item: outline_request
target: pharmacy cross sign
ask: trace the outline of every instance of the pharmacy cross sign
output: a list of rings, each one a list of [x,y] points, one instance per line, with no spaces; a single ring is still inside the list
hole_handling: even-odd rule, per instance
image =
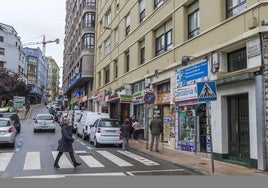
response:
[[[214,81],[210,82],[198,82],[197,85],[197,96],[198,102],[205,102],[217,100],[216,86],[216,82],[212,82]]]

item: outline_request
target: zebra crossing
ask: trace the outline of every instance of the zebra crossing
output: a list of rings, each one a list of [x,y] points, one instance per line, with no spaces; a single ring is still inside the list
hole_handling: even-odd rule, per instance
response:
[[[160,164],[151,160],[138,155],[133,153],[129,151],[115,150],[114,153],[104,150],[99,150],[95,152],[100,155],[99,157],[93,156],[85,151],[75,151],[76,155],[76,158],[80,158],[83,162],[89,168],[106,168],[105,164],[102,162],[101,158],[105,158],[104,162],[108,160],[108,161],[120,167],[130,167],[134,166],[137,161],[140,165],[151,166],[156,166]],[[42,154],[38,151],[26,152],[24,161],[23,170],[27,171],[28,170],[41,170],[42,168],[41,162],[42,158]],[[14,151],[10,152],[0,153],[0,172],[4,172],[8,167],[9,164],[14,156]],[[68,157],[69,153],[63,153],[62,157],[60,158],[59,163],[60,169],[74,168],[72,163]],[[58,153],[57,151],[51,151],[52,158],[55,160]]]

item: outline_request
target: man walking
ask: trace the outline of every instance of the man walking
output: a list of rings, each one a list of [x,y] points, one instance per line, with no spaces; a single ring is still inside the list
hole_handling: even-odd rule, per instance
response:
[[[149,127],[151,131],[151,143],[150,150],[152,151],[154,143],[155,140],[155,151],[158,152],[159,152],[159,149],[158,149],[160,134],[161,134],[163,130],[163,126],[162,121],[160,118],[160,115],[156,114],[153,120],[150,122]]]

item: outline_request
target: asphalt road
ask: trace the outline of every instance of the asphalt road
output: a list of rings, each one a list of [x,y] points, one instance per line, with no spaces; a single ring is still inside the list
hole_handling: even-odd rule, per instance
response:
[[[32,178],[41,177],[58,178],[72,176],[145,176],[156,176],[163,175],[167,176],[182,175],[202,175],[195,172],[172,163],[152,156],[142,152],[132,149],[128,151],[122,151],[121,147],[114,145],[105,145],[98,148],[93,147],[89,142],[79,138],[73,145],[75,152],[75,158],[83,164],[76,168],[73,167],[68,153],[65,153],[60,160],[59,164],[62,168],[58,169],[53,168],[54,158],[58,151],[56,151],[58,144],[57,142],[61,135],[60,130],[60,126],[57,126],[56,132],[43,132],[33,133],[33,117],[38,113],[48,113],[47,109],[44,107],[36,107],[33,111],[30,119],[20,121],[22,124],[21,133],[17,134],[15,148],[10,148],[4,145],[0,145],[0,177],[5,178]]]

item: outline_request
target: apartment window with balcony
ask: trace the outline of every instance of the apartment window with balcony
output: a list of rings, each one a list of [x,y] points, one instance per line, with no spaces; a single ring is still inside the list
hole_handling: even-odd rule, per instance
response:
[[[246,9],[247,3],[246,5],[246,0],[226,0],[226,17],[229,18],[233,16],[238,14]]]
[[[110,53],[110,38],[108,38],[105,42],[105,55],[106,55]]]
[[[116,60],[114,60],[114,77],[117,78],[118,76],[118,61]]]
[[[154,7],[155,9],[162,5],[165,0],[154,0]]]
[[[104,75],[105,73],[104,78],[104,84],[105,84],[109,83],[110,79],[110,67],[108,66],[104,68]]]
[[[228,66],[228,72],[239,71],[237,70],[246,69],[247,67],[247,61],[246,48],[243,48],[229,53],[227,54]]]
[[[126,73],[129,72],[130,68],[130,61],[129,52],[125,52],[125,71]]]
[[[111,22],[111,9],[109,9],[105,14],[105,21],[107,27]]]
[[[5,48],[0,48],[0,55],[3,55],[4,57],[5,53]]]
[[[157,56],[173,48],[172,39],[172,22],[171,20],[167,22],[162,26],[156,30],[156,40],[155,45],[156,43],[156,48],[155,52],[156,56]]]
[[[200,20],[199,7],[199,3],[200,2],[196,1],[195,2],[191,4],[188,8],[188,37],[189,39],[198,35],[199,35],[200,31]]]
[[[145,19],[145,0],[140,0],[140,22],[144,21]]]
[[[93,12],[86,12],[84,16],[83,17],[83,28],[88,28],[95,27],[95,13]]]
[[[119,13],[120,6],[119,5],[119,0],[116,0],[116,6],[115,4],[116,8],[115,6],[116,13]]]
[[[95,7],[96,5],[96,0],[84,0],[84,7],[89,7],[87,6]]]
[[[82,40],[83,39],[82,49],[90,49],[94,48],[95,42],[95,35],[92,33],[88,33],[84,35],[83,36]]]
[[[144,40],[140,42],[140,64],[143,64],[145,61],[145,40]]]
[[[126,33],[126,35],[127,37],[130,31],[130,12],[125,18],[125,23],[126,29],[125,27]]]

